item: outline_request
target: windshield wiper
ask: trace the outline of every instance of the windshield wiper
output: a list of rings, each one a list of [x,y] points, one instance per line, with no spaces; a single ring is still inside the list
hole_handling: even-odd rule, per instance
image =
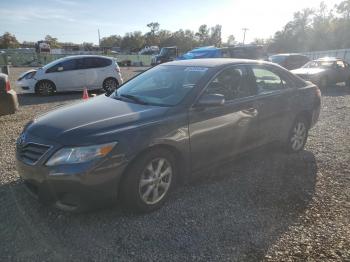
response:
[[[137,103],[145,105],[147,105],[149,104],[138,97],[133,95],[127,94],[121,94],[120,97],[124,97]]]

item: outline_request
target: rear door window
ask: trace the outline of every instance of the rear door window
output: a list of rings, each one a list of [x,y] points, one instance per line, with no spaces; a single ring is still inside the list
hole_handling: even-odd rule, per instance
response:
[[[87,58],[83,58],[84,62],[84,68],[86,69],[99,68],[106,67],[110,65],[111,65],[112,61],[110,59],[95,57],[85,57]]]
[[[278,74],[274,72],[270,69],[263,67],[252,66],[252,71],[255,78],[255,81],[258,94],[266,94],[285,89],[288,85],[287,80],[283,80]]]

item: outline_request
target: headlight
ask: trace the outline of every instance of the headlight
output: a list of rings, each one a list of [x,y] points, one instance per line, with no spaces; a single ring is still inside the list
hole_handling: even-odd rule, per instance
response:
[[[24,77],[27,79],[31,79],[35,76],[36,72],[37,71],[34,71],[29,73]]]
[[[94,159],[98,159],[103,157],[110,153],[114,147],[118,143],[115,142],[111,143],[90,146],[78,147],[63,148],[57,151],[49,160],[46,164],[46,166],[53,166],[67,164],[74,164],[87,162]]]

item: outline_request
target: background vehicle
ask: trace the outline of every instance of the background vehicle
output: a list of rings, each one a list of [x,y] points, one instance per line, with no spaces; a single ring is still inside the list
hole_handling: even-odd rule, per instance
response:
[[[262,46],[256,45],[243,45],[245,46],[240,46],[220,48],[215,47],[211,46],[196,48],[186,53],[178,58],[178,60],[196,59],[209,58],[230,58],[249,59],[260,60],[258,59],[266,60],[267,56]]]
[[[21,75],[16,84],[23,93],[36,93],[45,95],[49,95],[55,92],[74,91],[83,90],[85,87],[90,90],[103,88],[106,92],[110,92],[117,88],[123,82],[119,67],[117,63],[113,58],[98,56],[82,55],[84,56],[71,56],[56,60],[42,67],[35,70],[31,70]]]
[[[2,73],[0,73],[0,116],[3,115],[11,114],[15,113],[18,108],[18,102],[17,95],[15,91],[11,89],[9,80],[7,75]]]
[[[178,55],[178,48],[175,46],[171,47],[163,47],[158,55],[155,55],[152,59],[151,65],[154,66],[158,64],[159,64],[175,60]]]
[[[311,60],[306,56],[299,54],[277,54],[269,57],[269,61],[278,64],[287,69],[290,70],[296,69],[301,67]]]
[[[141,50],[140,50],[138,54],[141,55],[157,55],[159,52],[159,47],[157,46],[147,46],[145,47]]]
[[[348,87],[350,87],[350,65],[345,61],[339,58],[331,58],[327,57],[325,58],[321,58],[310,62],[306,64],[301,68],[292,71],[292,72],[305,80],[310,81],[314,83],[319,85],[321,88],[325,88],[332,84],[336,84],[341,82],[345,82]]]
[[[42,41],[38,41],[35,45],[35,51],[38,53],[50,53],[51,50],[50,45],[47,41],[46,41],[40,40]]]
[[[303,149],[307,139],[308,131],[317,121],[320,110],[320,93],[318,87],[304,81],[278,66],[260,61],[225,59],[202,59],[200,60],[174,61],[148,70],[127,82],[110,96],[99,96],[88,101],[61,108],[36,119],[27,126],[17,141],[17,167],[28,188],[35,194],[62,209],[75,211],[85,205],[97,205],[116,199],[118,194],[128,206],[140,211],[151,211],[161,206],[168,196],[176,181],[186,180],[192,175],[201,174],[210,167],[231,159],[236,155],[271,142],[282,142],[289,152],[298,152]]]

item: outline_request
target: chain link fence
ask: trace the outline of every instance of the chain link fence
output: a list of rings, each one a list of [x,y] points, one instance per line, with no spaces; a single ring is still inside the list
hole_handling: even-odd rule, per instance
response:
[[[19,67],[29,66],[32,67],[42,66],[53,61],[63,57],[70,56],[72,55],[56,54],[45,54],[29,53],[25,53],[8,52],[0,54],[0,65],[7,65]],[[113,57],[117,59],[117,61],[121,63],[127,61],[131,61],[128,64],[136,66],[151,66],[151,55],[112,55],[108,55],[109,57]]]

